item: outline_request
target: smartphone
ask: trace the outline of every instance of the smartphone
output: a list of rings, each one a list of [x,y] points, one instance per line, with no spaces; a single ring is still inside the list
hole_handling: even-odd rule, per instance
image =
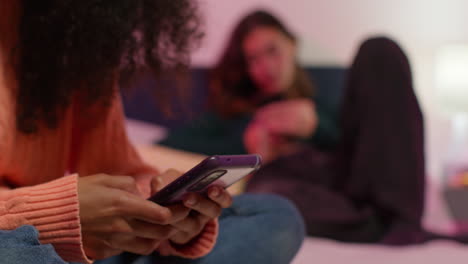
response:
[[[196,166],[152,196],[149,200],[164,206],[181,202],[187,193],[192,192],[202,194],[206,194],[207,189],[212,186],[218,186],[226,188],[259,169],[261,165],[261,159],[260,155],[255,154],[251,155],[221,155],[208,157]]]

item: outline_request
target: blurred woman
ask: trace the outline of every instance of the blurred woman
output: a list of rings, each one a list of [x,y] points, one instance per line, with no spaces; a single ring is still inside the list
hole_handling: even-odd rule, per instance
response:
[[[271,161],[281,156],[296,152],[303,145],[313,145],[325,148],[335,145],[337,132],[336,123],[330,112],[314,103],[314,87],[306,72],[297,61],[297,38],[281,21],[266,11],[255,11],[242,19],[234,30],[223,55],[211,74],[209,102],[209,111],[200,118],[184,127],[171,131],[168,138],[160,144],[175,148],[209,155],[216,154],[232,154],[261,153],[265,161]]]

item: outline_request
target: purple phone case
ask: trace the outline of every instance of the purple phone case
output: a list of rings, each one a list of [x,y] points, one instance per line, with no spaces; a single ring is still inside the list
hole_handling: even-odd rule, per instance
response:
[[[187,172],[183,175],[149,198],[149,200],[161,205],[167,205],[176,203],[182,200],[184,195],[189,191],[192,192],[203,193],[210,185],[220,185],[225,188],[258,169],[261,164],[261,157],[258,155],[221,155],[209,157]],[[226,182],[218,181],[227,173],[233,169],[251,169],[251,172],[241,176],[231,182]],[[216,172],[220,172],[221,176],[205,185],[197,187],[197,190],[189,190],[209,176],[214,174]]]

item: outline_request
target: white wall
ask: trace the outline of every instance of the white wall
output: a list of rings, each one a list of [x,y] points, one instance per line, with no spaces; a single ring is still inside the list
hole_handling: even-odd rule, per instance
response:
[[[458,43],[468,43],[468,0],[463,0],[200,0],[206,23],[206,38],[201,49],[193,55],[193,64],[211,66],[217,59],[234,25],[243,14],[257,7],[265,7],[279,15],[290,28],[300,36],[301,42],[300,60],[307,65],[348,65],[352,59],[355,51],[361,41],[367,36],[375,34],[384,34],[392,37],[398,41],[406,51],[412,63],[417,92],[426,115],[427,126],[429,169],[433,177],[439,175],[441,149],[445,144],[447,125],[441,127],[436,103],[433,81],[434,55],[437,49],[445,44]]]

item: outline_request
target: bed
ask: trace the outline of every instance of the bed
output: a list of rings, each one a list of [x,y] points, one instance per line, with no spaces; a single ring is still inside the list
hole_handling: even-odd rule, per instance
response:
[[[462,245],[449,241],[436,241],[421,245],[405,247],[393,247],[370,245],[346,244],[324,239],[307,238],[292,264],[340,264],[344,263],[375,264],[406,263],[419,264],[455,264],[468,263],[468,246]],[[173,150],[162,147],[151,146],[152,142],[162,139],[168,131],[162,127],[136,120],[127,120],[127,129],[130,140],[136,145],[139,152],[146,161],[162,170],[173,167],[182,171],[186,171],[203,159],[202,155]],[[424,224],[428,229],[446,234],[454,232],[454,225],[447,211],[445,204],[440,194],[440,183],[433,180],[428,184]],[[443,134],[438,137],[444,138]]]

